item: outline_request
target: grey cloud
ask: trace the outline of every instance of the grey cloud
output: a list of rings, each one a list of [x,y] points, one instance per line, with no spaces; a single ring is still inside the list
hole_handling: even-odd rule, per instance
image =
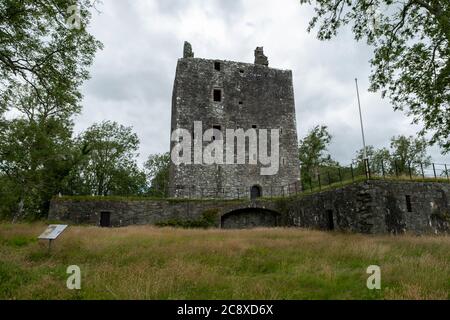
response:
[[[193,4],[204,8],[209,16],[220,17],[224,19],[229,22],[233,21],[242,11],[242,1],[240,0],[225,1],[221,0],[205,0],[195,1],[173,0],[156,0],[157,6],[160,13],[165,15],[174,16],[180,16],[186,13],[187,9],[189,9]]]
[[[334,138],[330,151],[340,163],[347,164],[353,159],[356,150],[361,148],[361,141],[354,83],[355,76],[360,79],[361,93],[368,143],[380,147],[389,145],[390,136],[401,134],[414,134],[418,128],[409,125],[409,120],[400,113],[394,113],[388,101],[384,101],[376,94],[367,92],[370,66],[371,49],[364,44],[355,42],[350,30],[344,30],[336,40],[321,42],[315,38],[315,34],[307,34],[306,27],[312,15],[311,8],[299,5],[297,1],[279,3],[274,1],[251,0],[241,1],[197,0],[190,1],[160,0],[110,0],[102,2],[101,15],[93,14],[92,33],[105,44],[104,50],[98,54],[91,70],[92,79],[83,85],[84,103],[83,113],[76,119],[76,130],[81,131],[93,123],[107,119],[114,120],[134,128],[141,140],[140,159],[141,164],[149,154],[168,151],[169,147],[171,100],[173,82],[177,60],[182,54],[183,40],[191,41],[196,57],[219,58],[249,62],[253,62],[253,51],[256,46],[264,46],[272,67],[293,69],[299,137],[304,136],[311,127],[318,124],[328,125]],[[444,160],[435,147],[430,152],[439,162]],[[200,14],[201,22],[196,15]]]

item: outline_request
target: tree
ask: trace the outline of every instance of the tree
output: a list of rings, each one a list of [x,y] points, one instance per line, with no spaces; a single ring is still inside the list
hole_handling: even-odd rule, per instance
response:
[[[391,156],[389,150],[385,148],[376,149],[372,146],[366,146],[366,154],[369,161],[370,169],[371,173],[375,174],[382,175],[384,170],[385,173],[390,172]],[[353,164],[356,168],[358,173],[365,174],[364,155],[364,148],[357,151],[355,161],[354,159]]]
[[[37,217],[45,216],[51,197],[61,190],[63,180],[82,156],[82,150],[77,150],[71,140],[73,124],[70,118],[81,110],[81,99],[80,86],[89,76],[88,69],[92,63],[95,53],[103,45],[86,31],[90,21],[90,12],[96,1],[46,0],[5,0],[0,2],[0,178],[2,184],[1,193],[0,210],[9,217],[12,213],[15,218],[26,216]],[[75,11],[79,11],[79,25],[74,27],[69,22]],[[6,120],[3,115],[5,111],[14,111],[15,118]]]
[[[132,128],[123,126],[115,122],[105,121],[99,124],[95,124],[90,127],[77,138],[77,142],[78,148],[86,150],[86,154],[77,166],[72,171],[66,182],[67,186],[65,192],[72,194],[95,195],[129,195],[142,194],[146,188],[146,181],[145,174],[138,168],[136,159],[138,155],[139,140],[136,134],[132,132]]]
[[[23,119],[16,119],[9,121],[0,135],[0,174],[3,185],[9,186],[3,190],[1,205],[5,216],[13,216],[15,220],[26,217],[36,218],[45,216],[49,206],[50,199],[61,190],[64,177],[69,173],[76,159],[72,148],[71,131],[67,129],[67,125],[58,120],[52,118],[40,122]]]
[[[305,138],[300,141],[298,150],[301,167],[301,179],[306,183],[311,184],[313,178],[319,174],[319,170],[321,166],[333,166],[338,164],[334,161],[333,161],[330,155],[326,154],[327,148],[333,137],[329,133],[326,126],[316,126],[310,130]]]
[[[431,157],[427,155],[427,143],[425,139],[421,138],[417,138],[412,136],[408,137],[402,135],[397,137],[392,137],[390,146],[390,150],[386,148],[376,149],[372,146],[367,146],[367,155],[369,159],[370,169],[372,174],[382,175],[383,173],[392,175],[396,174],[403,175],[409,175],[409,171],[411,167],[411,174],[417,175],[421,170],[421,166],[426,167],[431,164]],[[354,162],[360,172],[364,172],[363,158],[364,158],[362,149],[357,152]]]
[[[408,137],[404,136],[400,136],[391,138],[391,146],[392,152],[391,157],[393,162],[395,160],[394,167],[396,166],[398,174],[409,174],[409,169],[411,168],[413,174],[417,174],[421,165],[425,168],[431,164],[431,157],[427,155],[427,143],[425,139],[421,138],[416,138],[412,136]]]
[[[168,196],[169,176],[170,158],[170,154],[171,153],[167,152],[162,154],[156,154],[150,155],[144,166],[146,170],[146,174],[149,181],[149,195],[154,196]]]
[[[29,111],[21,109],[24,105],[37,105],[40,113],[45,117],[58,113],[66,118],[79,111],[81,98],[79,87],[89,76],[88,69],[92,62],[96,51],[103,46],[92,35],[87,32],[87,27],[90,21],[90,11],[97,1],[81,0],[75,2],[71,0],[42,0],[38,1],[30,0],[5,0],[0,2],[0,79],[0,111],[18,107],[21,111],[29,115]],[[71,24],[77,9],[79,13],[79,25]]]
[[[423,123],[421,134],[432,133],[431,143],[439,143],[444,152],[450,152],[450,47],[450,2],[446,0],[404,0],[400,1],[384,0],[361,0],[357,1],[339,0],[301,0],[301,4],[314,2],[316,16],[311,20],[308,31],[310,31],[319,24],[318,35],[319,40],[328,40],[335,36],[341,27],[352,23],[352,29],[356,40],[365,39],[369,45],[374,46],[374,55],[371,60],[372,72],[370,78],[372,91],[381,91],[383,97],[388,96],[396,110],[402,110],[412,117],[414,123]]]

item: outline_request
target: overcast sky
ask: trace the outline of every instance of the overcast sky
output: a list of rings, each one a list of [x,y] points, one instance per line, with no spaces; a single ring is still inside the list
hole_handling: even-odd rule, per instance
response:
[[[300,5],[298,0],[189,0],[104,0],[99,7],[101,14],[93,13],[91,31],[104,45],[104,49],[98,53],[91,69],[91,79],[83,86],[84,106],[82,114],[76,118],[76,131],[80,132],[95,122],[109,119],[134,128],[141,141],[140,163],[151,154],[169,151],[171,99],[177,59],[182,56],[183,43],[186,39],[191,43],[196,57],[239,61],[253,63],[255,46],[263,46],[271,67],[293,70],[298,132],[301,139],[313,126],[320,124],[327,125],[334,138],[329,151],[335,159],[344,164],[350,163],[358,149],[362,146],[354,78],[359,78],[367,144],[379,147],[388,146],[391,136],[415,134],[418,128],[410,125],[410,119],[398,112],[394,112],[388,100],[382,100],[380,95],[368,92],[369,61],[372,50],[363,43],[356,43],[349,31],[343,30],[336,39],[326,42],[318,41],[315,33],[308,34],[306,28],[313,13],[310,7]],[[443,162],[449,158],[441,156],[437,148],[429,148],[434,161]]]

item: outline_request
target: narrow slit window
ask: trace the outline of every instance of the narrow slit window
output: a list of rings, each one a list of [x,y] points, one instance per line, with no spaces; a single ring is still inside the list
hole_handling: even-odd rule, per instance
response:
[[[213,139],[214,140],[221,140],[221,130],[222,132],[221,127],[220,125],[213,125],[214,132]],[[217,133],[216,130],[220,132]]]
[[[213,98],[214,102],[221,102],[222,100],[222,93],[221,89],[214,89],[213,94]]]
[[[214,65],[215,70],[217,71],[221,71],[221,63],[219,62],[215,62]]]
[[[410,195],[406,195],[405,197],[407,209],[408,212],[412,212],[412,208],[411,197]]]

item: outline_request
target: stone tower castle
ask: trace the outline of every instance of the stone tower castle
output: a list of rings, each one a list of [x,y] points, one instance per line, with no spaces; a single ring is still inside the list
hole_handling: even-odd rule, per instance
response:
[[[256,48],[254,64],[220,60],[195,58],[190,44],[185,41],[183,58],[178,60],[173,90],[171,124],[171,131],[182,128],[191,132],[192,145],[191,164],[175,164],[171,162],[170,173],[169,194],[173,197],[182,197],[205,198],[211,197],[232,198],[253,198],[261,196],[277,196],[300,190],[300,173],[297,146],[298,146],[292,76],[292,71],[268,68],[268,60],[261,47]],[[271,130],[277,129],[279,133],[279,168],[274,175],[261,175],[261,168],[266,166],[259,162],[255,164],[250,164],[250,153],[246,146],[245,164],[230,163],[218,164],[199,163],[195,161],[195,141],[204,147],[217,139],[222,139],[226,148],[225,133],[227,129],[253,129],[257,132],[267,128],[268,151],[270,155],[272,145]],[[194,132],[194,127],[200,123],[203,133],[208,129],[214,129],[214,134],[209,141],[200,134]],[[171,140],[171,151],[178,141]],[[224,150],[222,157],[226,158]]]

